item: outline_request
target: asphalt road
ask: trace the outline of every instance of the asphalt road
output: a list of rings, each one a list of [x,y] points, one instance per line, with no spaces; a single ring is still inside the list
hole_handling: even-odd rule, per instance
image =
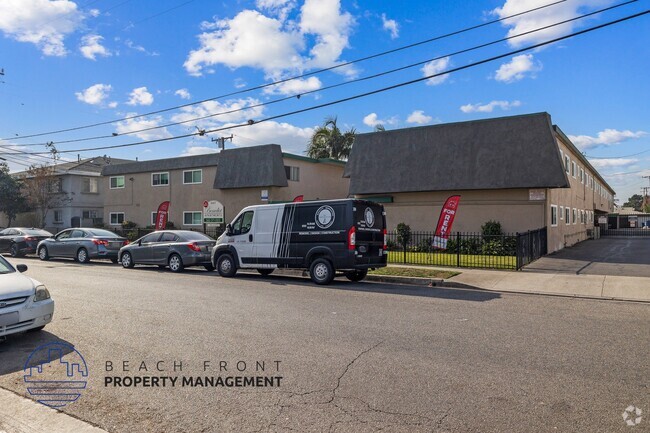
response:
[[[31,350],[46,342],[63,341],[73,344],[85,358],[90,370],[90,387],[78,401],[62,410],[112,432],[214,432],[235,431],[366,432],[383,430],[393,432],[630,432],[650,431],[650,308],[648,304],[443,289],[427,289],[338,281],[327,287],[316,287],[306,279],[250,275],[228,280],[198,269],[179,275],[153,268],[126,269],[107,263],[82,265],[69,261],[40,262],[36,259],[23,259],[30,267],[27,274],[47,284],[57,304],[54,322],[41,333],[15,336],[0,344],[0,386],[26,395],[21,369]],[[213,387],[105,388],[105,376],[221,376],[234,375],[282,376],[281,387],[239,388]],[[105,372],[105,361],[129,361],[131,369],[145,361],[149,372]],[[628,405],[638,405],[648,417],[635,427],[627,427],[621,415]],[[174,361],[183,363],[183,372],[155,372],[157,360],[170,371]],[[266,372],[254,372],[255,361],[265,362]],[[246,361],[247,371],[236,373],[237,361]],[[227,362],[228,372],[219,372],[220,361]],[[207,372],[202,372],[205,360],[211,361]]]

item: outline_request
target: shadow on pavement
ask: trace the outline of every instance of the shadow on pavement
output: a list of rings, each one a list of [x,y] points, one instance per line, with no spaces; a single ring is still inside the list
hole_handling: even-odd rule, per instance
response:
[[[369,282],[350,282],[342,278],[335,279],[329,286],[318,286],[312,282],[307,278],[295,276],[274,275],[266,276],[257,275],[250,273],[239,273],[236,278],[263,282],[274,285],[288,285],[286,284],[323,288],[335,290],[354,291],[372,293],[376,293],[433,298],[479,302],[483,302],[493,300],[501,297],[500,293],[479,290],[463,289],[453,289],[419,286],[415,286]]]
[[[3,375],[23,370],[26,362],[33,351],[40,346],[51,343],[61,343],[65,345],[61,347],[73,346],[72,344],[46,331],[38,332],[26,332],[7,336],[6,341],[0,343],[0,375]],[[70,353],[72,350],[65,349],[63,355]],[[44,362],[48,361],[44,359],[39,361]]]

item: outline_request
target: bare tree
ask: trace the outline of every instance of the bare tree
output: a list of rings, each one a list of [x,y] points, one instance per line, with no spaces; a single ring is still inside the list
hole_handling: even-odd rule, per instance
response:
[[[22,179],[23,193],[27,199],[29,205],[37,213],[40,227],[44,227],[47,216],[50,210],[64,206],[71,202],[72,198],[62,189],[61,180],[55,174],[55,167],[48,165],[32,165],[24,174]]]

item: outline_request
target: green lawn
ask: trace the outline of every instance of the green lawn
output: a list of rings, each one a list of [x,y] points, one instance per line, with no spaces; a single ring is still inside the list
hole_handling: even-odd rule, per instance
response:
[[[478,255],[470,255],[462,254],[458,257],[456,254],[440,253],[406,252],[406,261],[404,261],[404,253],[400,251],[389,251],[388,263],[395,264],[427,265],[434,266],[468,267],[485,268],[510,269],[516,269],[516,256],[500,256]]]
[[[376,275],[399,276],[429,278],[437,278],[446,279],[460,274],[459,272],[447,271],[435,269],[427,269],[408,267],[390,266],[388,267],[380,268],[369,272],[369,274]]]

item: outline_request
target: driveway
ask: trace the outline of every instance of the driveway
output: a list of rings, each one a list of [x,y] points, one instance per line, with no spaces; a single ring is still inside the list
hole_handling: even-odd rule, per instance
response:
[[[596,240],[588,240],[544,257],[526,266],[524,270],[540,272],[601,275],[645,277],[650,277],[650,237],[628,238],[615,238],[606,237]]]

